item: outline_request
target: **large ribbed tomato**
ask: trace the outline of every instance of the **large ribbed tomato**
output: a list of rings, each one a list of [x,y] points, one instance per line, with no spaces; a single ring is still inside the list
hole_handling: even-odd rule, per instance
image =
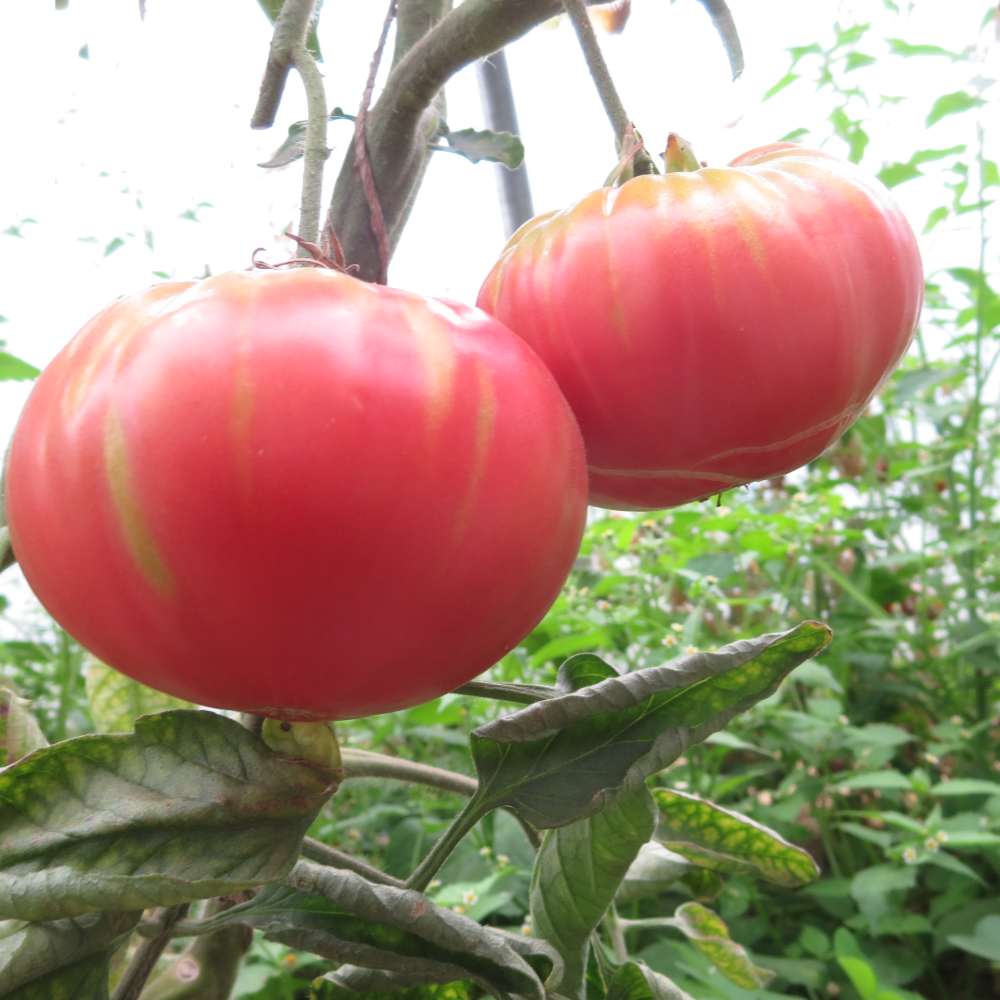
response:
[[[726,167],[639,177],[617,188],[600,188],[566,210],[529,221],[513,238],[481,289],[478,304],[523,337],[550,367],[578,419],[587,449],[591,503],[613,508],[649,509],[674,505],[795,469],[821,454],[862,411],[901,358],[910,341],[923,299],[921,265],[913,232],[884,187],[854,166],[827,155],[781,142],[748,152]]]
[[[328,270],[223,274],[195,284],[167,283],[113,304],[84,327],[39,378],[19,421],[10,452],[6,505],[14,549],[32,588],[57,621],[98,657],[141,682],[200,704],[292,719],[357,717],[421,703],[471,679],[514,647],[537,623],[554,600],[576,556],[587,507],[583,445],[571,413],[550,374],[524,342],[479,310],[368,284]]]

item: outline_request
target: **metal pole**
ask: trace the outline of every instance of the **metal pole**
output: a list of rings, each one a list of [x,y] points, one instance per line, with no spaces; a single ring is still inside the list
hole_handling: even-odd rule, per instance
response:
[[[505,54],[502,49],[477,63],[477,74],[481,101],[486,127],[493,131],[504,131],[519,135],[515,106]],[[511,170],[502,164],[495,164],[494,168],[505,235],[508,239],[524,222],[533,217],[534,213],[526,168],[523,162],[517,169]]]

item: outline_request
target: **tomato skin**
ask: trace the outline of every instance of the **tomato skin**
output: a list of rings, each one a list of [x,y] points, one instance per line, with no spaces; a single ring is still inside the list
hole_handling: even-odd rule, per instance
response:
[[[525,343],[477,309],[371,285],[334,272],[304,269],[225,274],[194,284],[162,285],[116,303],[88,323],[42,374],[23,411],[11,446],[6,505],[14,549],[32,588],[57,621],[98,657],[145,684],[200,704],[295,720],[359,717],[422,703],[468,681],[508,652],[536,625],[557,595],[577,553],[587,509],[583,446],[574,420],[552,377]]]
[[[912,230],[884,187],[851,164],[786,142],[744,153],[728,167],[636,177],[620,187],[596,190],[565,210],[529,221],[515,234],[483,286],[477,304],[523,337],[550,367],[578,419],[587,448],[591,504],[618,509],[653,509],[671,506],[792,471],[818,456],[859,416],[906,351],[920,313],[923,285],[920,257]]]

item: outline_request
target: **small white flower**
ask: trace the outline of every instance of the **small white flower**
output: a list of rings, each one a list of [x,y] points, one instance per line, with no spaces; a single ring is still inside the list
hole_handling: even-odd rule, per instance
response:
[[[488,846],[483,846],[485,847],[480,848],[479,852],[481,856],[485,857],[489,857],[492,853],[492,849]]]
[[[948,841],[949,837],[946,831],[941,830],[937,832],[935,836],[939,843],[944,843]]]
[[[934,755],[930,753],[925,753],[924,758],[928,763],[935,764],[939,763],[939,758]]]
[[[683,626],[678,623],[674,623],[670,626],[674,632],[679,633],[683,631]]]
[[[951,722],[956,725],[961,725],[964,720],[960,715],[955,715],[951,717]]]
[[[462,905],[454,905],[452,908],[453,912],[460,915],[465,913],[465,909]]]
[[[442,883],[439,879],[434,879],[429,883],[428,888],[436,888],[440,887]]]
[[[839,794],[843,796],[849,796],[851,793],[851,789],[845,786],[841,786],[838,790]]]
[[[467,906],[473,906],[478,900],[478,896],[473,890],[468,890],[462,894],[463,903]]]
[[[793,497],[794,501],[803,502],[807,499],[807,495],[803,492],[797,492]]]
[[[912,863],[917,859],[918,853],[914,847],[907,847],[903,853],[903,861],[908,864]]]
[[[714,584],[718,583],[718,578],[713,575],[709,575],[705,578],[707,583]]]
[[[677,645],[677,638],[673,635],[667,635],[662,641],[665,646],[670,647]]]
[[[532,932],[532,927],[531,922],[527,921],[521,926],[520,930],[521,934],[525,936],[530,936]]]
[[[503,854],[496,855],[496,860],[499,865],[504,866],[509,865],[510,861],[509,857]]]
[[[838,716],[838,721],[841,725],[845,725],[849,724],[849,718],[843,715]]]
[[[764,790],[757,795],[757,803],[764,806],[769,806],[773,804],[773,797],[770,791]]]
[[[685,653],[690,654],[696,653],[698,651],[696,646],[690,644],[685,647]]]
[[[932,853],[937,851],[939,848],[939,841],[933,837],[929,837],[924,843],[925,848]]]
[[[688,787],[688,782],[684,781],[678,781],[674,783],[674,788],[678,790],[686,790]]]

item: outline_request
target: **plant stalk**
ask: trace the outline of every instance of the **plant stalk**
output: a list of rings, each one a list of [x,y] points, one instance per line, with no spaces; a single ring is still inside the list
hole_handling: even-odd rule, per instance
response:
[[[303,40],[295,46],[293,58],[306,92],[308,108],[307,125],[303,159],[304,167],[300,212],[299,237],[309,243],[317,243],[319,235],[324,167],[330,151],[327,146],[327,104],[324,83],[316,62]],[[299,245],[296,256],[303,257],[311,256],[308,250]]]
[[[406,882],[404,888],[423,892],[457,846],[489,809],[477,795],[468,802]]]
[[[113,992],[111,1000],[138,1000],[142,991],[160,956],[172,938],[171,928],[187,914],[190,904],[184,903],[172,907],[160,908],[157,912],[156,918],[162,929],[156,936],[147,938],[140,943],[124,974]]]
[[[565,9],[572,22],[591,75],[615,135],[617,152],[621,153],[626,133],[631,121],[618,94],[589,17],[584,0],[563,0]],[[642,148],[633,157],[633,175],[652,173],[652,162],[647,152]]]

